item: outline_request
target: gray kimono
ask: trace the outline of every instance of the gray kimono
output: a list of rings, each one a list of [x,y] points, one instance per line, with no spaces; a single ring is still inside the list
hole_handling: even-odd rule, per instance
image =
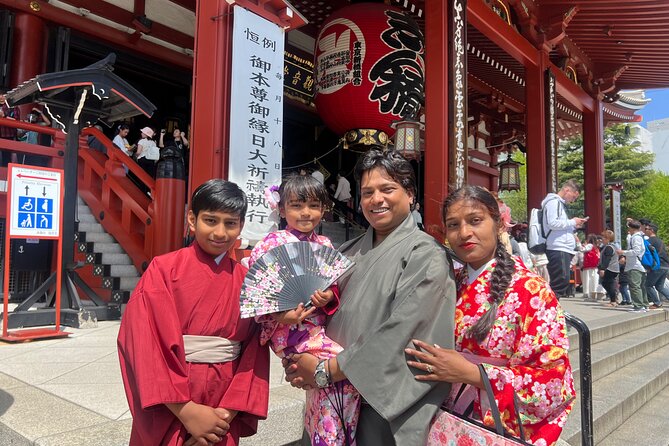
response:
[[[357,446],[375,446],[395,443],[399,446],[425,444],[430,421],[448,394],[451,384],[419,382],[413,377],[418,373],[425,373],[411,368],[406,364],[407,356],[404,351],[414,337],[449,349],[454,347],[454,311],[456,299],[456,289],[451,267],[444,249],[431,237],[418,229],[411,215],[377,246],[373,247],[373,228],[341,247],[341,251],[356,262],[352,272],[338,281],[341,295],[340,307],[327,325],[327,335],[345,348],[337,357],[339,366],[364,399],[356,437]]]

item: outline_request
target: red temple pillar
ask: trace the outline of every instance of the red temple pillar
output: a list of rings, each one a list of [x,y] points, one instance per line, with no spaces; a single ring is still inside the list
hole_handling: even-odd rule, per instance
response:
[[[34,77],[44,72],[46,57],[46,48],[47,29],[44,21],[38,16],[22,12],[15,13],[12,58],[12,66],[10,74],[10,89],[15,87],[21,83]],[[32,105],[28,104],[20,107],[21,111],[21,117],[23,118],[30,112]]]
[[[540,207],[541,202],[547,193],[548,180],[546,140],[546,95],[545,80],[548,55],[542,52],[537,65],[531,64],[526,65],[526,122],[527,156],[527,202],[528,208]]]
[[[233,21],[232,8],[225,0],[198,0],[196,12],[195,53],[194,55],[191,138],[191,150],[189,186],[189,192],[193,191],[197,186],[212,178],[226,178],[229,134],[229,107],[231,76],[231,61]]]
[[[425,10],[430,12],[426,15],[425,35],[426,43],[426,74],[425,90],[426,94],[425,160],[424,197],[425,226],[429,233],[442,242],[443,240],[441,216],[441,204],[448,191],[448,172],[449,168],[448,149],[449,134],[448,115],[449,104],[448,95],[449,66],[448,59],[448,5],[446,0],[425,0]]]
[[[587,226],[588,232],[598,233],[605,229],[605,215],[604,184],[605,180],[604,157],[604,132],[602,103],[596,100],[592,111],[586,109],[583,114],[583,141],[584,177],[585,215],[590,217]]]

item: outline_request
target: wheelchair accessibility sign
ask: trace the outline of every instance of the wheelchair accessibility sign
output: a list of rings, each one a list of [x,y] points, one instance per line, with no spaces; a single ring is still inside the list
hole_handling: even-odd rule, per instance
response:
[[[12,164],[9,175],[10,181],[9,188],[11,208],[10,217],[10,236],[24,236],[28,238],[58,238],[61,234],[61,222],[63,187],[62,189],[63,171],[55,169],[31,168]]]

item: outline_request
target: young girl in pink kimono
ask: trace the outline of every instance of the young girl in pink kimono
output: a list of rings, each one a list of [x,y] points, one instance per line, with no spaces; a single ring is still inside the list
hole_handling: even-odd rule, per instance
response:
[[[334,358],[343,348],[326,336],[325,327],[327,316],[335,312],[339,303],[337,286],[333,286],[326,290],[316,290],[311,297],[313,307],[307,310],[301,304],[297,309],[258,317],[257,321],[261,324],[260,344],[269,343],[273,351],[281,358],[294,353],[310,353],[322,360]],[[271,189],[265,194],[271,207],[278,207],[280,214],[287,222],[287,228],[269,234],[254,247],[249,259],[249,268],[265,253],[275,247],[286,243],[306,241],[332,247],[332,242],[326,237],[315,233],[324,213],[331,203],[325,186],[312,177],[295,175],[285,180],[277,191]],[[361,396],[347,380],[326,387],[307,390],[307,398],[305,418],[305,426],[313,446],[333,446],[354,445]]]

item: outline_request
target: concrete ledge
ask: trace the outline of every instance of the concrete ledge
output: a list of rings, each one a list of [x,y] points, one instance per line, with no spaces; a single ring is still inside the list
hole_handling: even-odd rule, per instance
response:
[[[593,385],[594,436],[596,444],[620,426],[645,404],[666,387],[669,382],[669,346],[665,346],[597,381]],[[566,439],[572,446],[580,446],[581,442],[580,431],[580,400],[576,400],[573,410],[568,419],[562,434],[562,439]]]
[[[663,322],[652,325],[625,334],[621,336],[605,340],[593,346],[592,355],[592,382],[596,381],[664,346],[669,344],[669,323]],[[569,354],[572,363],[574,380],[578,390],[580,386],[580,378],[579,349],[570,349]]]

